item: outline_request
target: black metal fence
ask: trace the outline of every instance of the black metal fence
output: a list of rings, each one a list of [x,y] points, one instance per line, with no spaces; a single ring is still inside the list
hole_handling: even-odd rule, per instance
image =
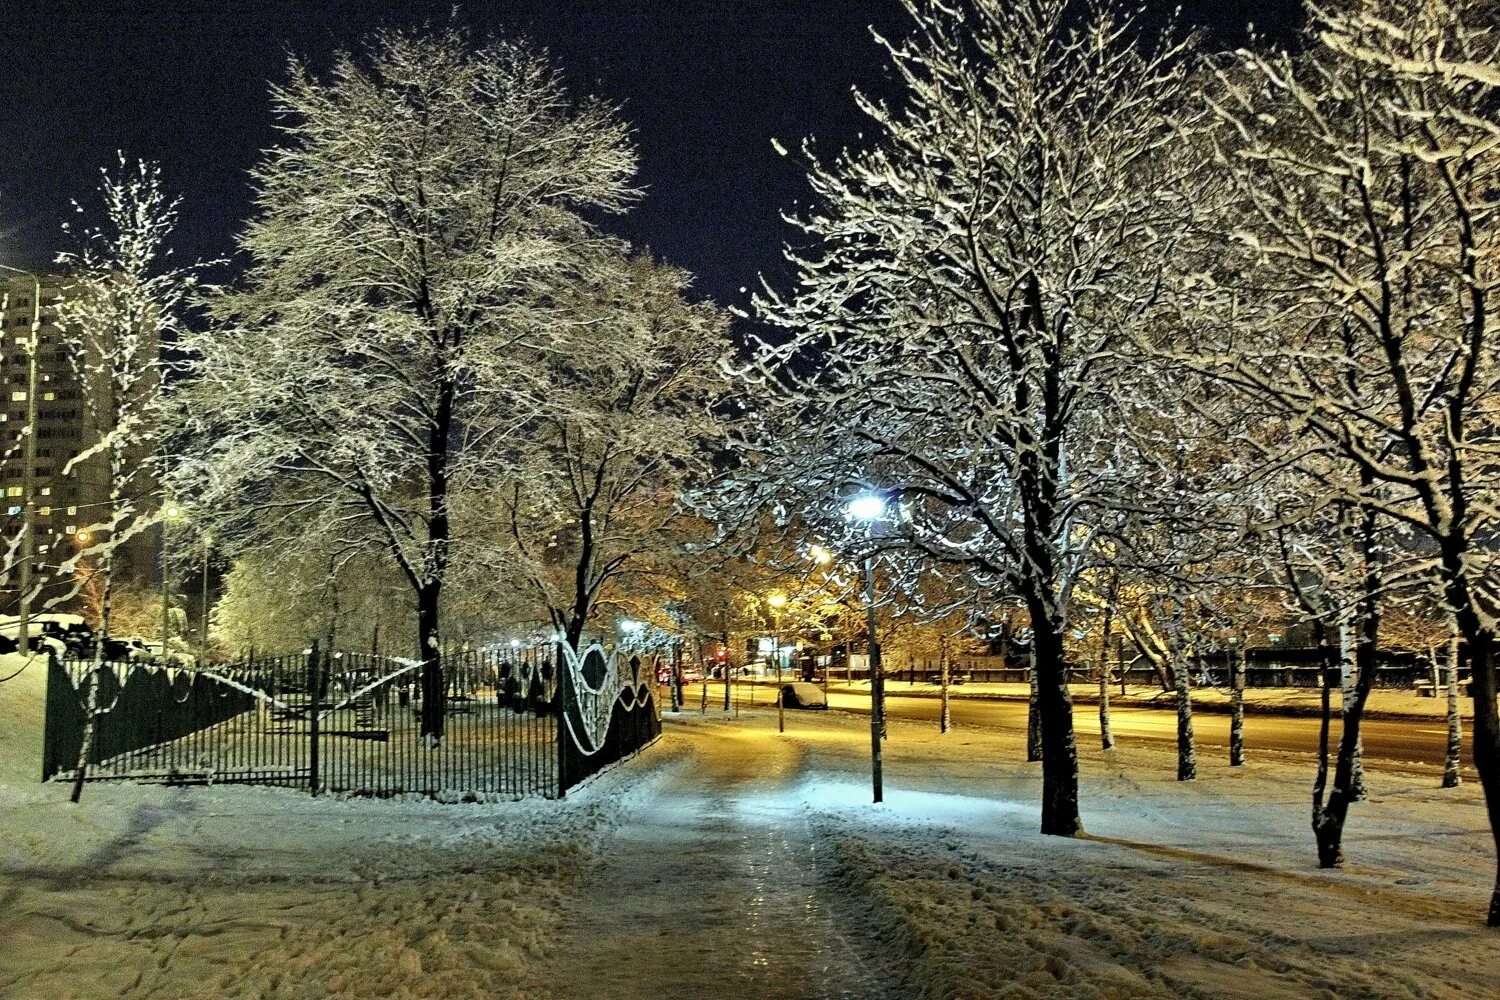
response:
[[[74,777],[81,763],[89,780],[123,779],[180,784],[245,783],[306,787],[311,791],[374,795],[420,794],[455,800],[558,795],[608,764],[638,751],[660,733],[659,715],[639,660],[592,648],[580,657],[564,647],[457,653],[443,658],[444,731],[440,740],[422,735],[420,663],[349,653],[288,655],[199,669],[179,669],[145,664],[54,661],[49,668],[42,778]]]

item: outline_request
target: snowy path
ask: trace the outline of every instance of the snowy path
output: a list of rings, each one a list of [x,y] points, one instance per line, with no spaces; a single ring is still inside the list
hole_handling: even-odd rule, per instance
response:
[[[541,986],[556,997],[685,998],[877,998],[882,996],[856,943],[847,937],[827,897],[829,859],[814,833],[800,791],[804,757],[794,741],[754,739],[726,727],[712,740],[693,739],[693,755],[657,795],[623,822],[605,848],[606,859],[563,920],[565,937]]]

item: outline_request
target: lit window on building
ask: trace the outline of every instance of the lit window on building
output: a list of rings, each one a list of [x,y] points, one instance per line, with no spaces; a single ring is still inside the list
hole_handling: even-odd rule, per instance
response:
[[[25,401],[27,397],[25,390],[14,390],[12,393],[12,401]]]
[[[45,517],[50,516],[51,510],[50,506],[43,506],[38,509],[39,515]]]
[[[20,505],[13,505],[9,507],[9,514],[12,516],[19,515],[22,509]]]
[[[76,530],[76,525],[69,525],[65,527],[65,532],[69,534],[73,534]]]
[[[19,497],[24,496],[24,487],[20,486],[12,486],[7,488],[6,493],[7,497]]]
[[[74,516],[77,514],[77,510],[76,506],[69,506],[67,509],[67,514],[70,516]],[[74,529],[70,528],[68,529],[70,532]]]

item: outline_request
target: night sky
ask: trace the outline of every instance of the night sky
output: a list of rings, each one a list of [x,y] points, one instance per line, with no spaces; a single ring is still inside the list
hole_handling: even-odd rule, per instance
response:
[[[883,59],[868,30],[900,35],[908,23],[898,0],[599,0],[472,0],[460,6],[460,20],[479,35],[522,33],[549,49],[576,91],[589,91],[619,103],[637,133],[647,198],[626,217],[609,221],[611,230],[698,274],[698,289],[728,304],[744,300],[738,291],[763,273],[778,275],[780,246],[794,235],[778,215],[806,190],[795,166],[773,153],[770,136],[792,144],[810,134],[829,148],[853,142],[865,125],[848,96],[851,84],[880,94],[889,86]],[[73,0],[6,5],[7,59],[0,136],[0,264],[45,267],[63,241],[58,225],[70,212],[70,199],[89,199],[98,168],[114,161],[115,150],[161,162],[168,185],[185,198],[176,251],[184,257],[224,257],[249,208],[247,170],[274,139],[266,81],[280,77],[288,50],[318,63],[374,28],[447,21],[453,3],[366,0]],[[1251,17],[1259,29],[1282,33],[1297,15],[1299,0],[1189,0],[1184,9],[1185,23],[1204,26],[1218,45],[1238,43]],[[1151,1],[1147,8],[1166,12],[1177,3]]]

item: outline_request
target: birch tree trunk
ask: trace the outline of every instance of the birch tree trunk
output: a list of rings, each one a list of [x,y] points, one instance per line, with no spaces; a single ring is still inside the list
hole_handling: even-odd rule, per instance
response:
[[[1243,644],[1240,643],[1230,650],[1230,702],[1231,710],[1230,733],[1230,766],[1235,767],[1242,766],[1245,761],[1244,734],[1244,703],[1245,669]]]
[[[947,649],[946,636],[940,642],[940,667],[941,699],[940,732],[945,734],[949,731],[951,723],[950,702],[950,662]]]
[[[1457,788],[1461,783],[1460,763],[1462,740],[1461,718],[1459,712],[1459,685],[1460,651],[1459,638],[1453,634],[1448,641],[1446,651],[1446,699],[1447,743],[1442,788]]]
[[[1192,714],[1190,666],[1181,639],[1174,628],[1174,634],[1170,641],[1173,658],[1173,678],[1176,695],[1178,762],[1177,780],[1190,781],[1197,778],[1195,743]]]
[[[1351,724],[1351,716],[1355,709],[1355,690],[1359,677],[1359,670],[1352,626],[1346,614],[1339,624],[1340,655],[1341,724],[1347,731]],[[1362,739],[1355,735],[1350,752],[1350,769],[1352,784],[1350,788],[1354,801],[1364,801],[1367,796],[1363,777],[1362,760]]]
[[[1118,568],[1112,572],[1104,614],[1100,646],[1099,671],[1099,714],[1102,750],[1113,751],[1115,743],[1110,722],[1110,696],[1109,683],[1111,675],[1109,664],[1110,647],[1113,637],[1114,616],[1118,598]]]
[[[1042,759],[1041,723],[1038,710],[1039,690],[1037,672],[1037,657],[1035,636],[1028,650],[1028,677],[1029,685],[1027,731],[1027,762],[1035,762]]]
[[[1112,751],[1115,747],[1115,743],[1110,722],[1110,689],[1109,685],[1110,673],[1106,662],[1101,661],[1099,672],[1099,716],[1101,732],[1101,742],[1103,751]]]

